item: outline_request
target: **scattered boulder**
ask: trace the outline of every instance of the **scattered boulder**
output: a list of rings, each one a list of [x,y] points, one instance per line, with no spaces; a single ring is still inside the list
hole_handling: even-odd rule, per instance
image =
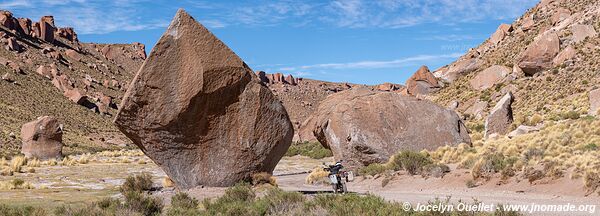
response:
[[[349,168],[354,169],[374,163],[386,162],[390,156],[401,150],[409,150],[420,151],[424,149],[432,150],[445,145],[456,145],[462,143],[471,143],[466,129],[456,112],[445,109],[428,100],[420,100],[416,98],[395,93],[381,92],[362,87],[348,90],[328,96],[320,105],[310,120],[314,135],[323,146],[332,150],[336,160],[343,159]]]
[[[386,82],[386,83],[381,84],[376,86],[375,89],[380,91],[395,92],[401,91],[406,88],[404,86],[399,84],[389,83]]]
[[[441,87],[438,83],[437,79],[429,70],[427,66],[421,66],[406,82],[407,93],[414,96],[417,95],[425,95],[437,91]]]
[[[21,47],[18,43],[15,37],[9,37],[7,42],[7,49],[10,51],[14,51],[19,52],[21,51]]]
[[[0,78],[3,80],[10,83],[14,83],[15,81],[15,80],[11,74],[10,73],[6,73]]]
[[[48,66],[40,65],[36,70],[37,73],[47,78],[52,79],[54,77],[51,72],[52,68]]]
[[[507,36],[509,35],[509,34],[513,29],[511,25],[509,24],[501,24],[497,29],[495,33],[490,37],[490,42],[495,45],[496,44],[497,44],[501,41]]]
[[[485,137],[489,137],[490,135],[495,134],[504,135],[508,133],[511,125],[512,125],[513,121],[512,103],[514,100],[513,96],[511,92],[510,92],[500,99],[500,100],[493,109],[492,109],[485,122]]]
[[[494,65],[480,72],[470,81],[471,87],[477,90],[481,91],[490,88],[496,84],[501,83],[506,76],[511,73],[511,69],[507,67],[499,65]]]
[[[138,42],[134,42],[133,44],[136,51],[137,56],[144,60],[148,57],[147,56],[145,49],[145,45],[141,43]]]
[[[527,16],[523,21],[521,26],[521,30],[526,31],[531,30],[535,24],[535,20],[533,15],[529,15],[531,16]]]
[[[268,88],[262,85],[251,69],[231,50],[222,42],[184,11],[180,9],[165,33],[157,43],[130,85],[120,107],[115,122],[119,129],[137,145],[158,165],[163,169],[179,188],[186,189],[201,185],[208,186],[231,186],[242,180],[249,180],[252,173],[261,172],[271,173],[290,145],[294,133],[292,124],[284,107]]]
[[[568,18],[571,14],[571,13],[568,9],[562,8],[558,8],[554,13],[550,19],[553,25],[555,25],[560,22]]]
[[[590,107],[588,113],[588,114],[596,116],[599,114],[600,104],[600,89],[595,89],[591,91],[590,91],[588,95]]]
[[[570,60],[574,58],[576,54],[576,50],[571,46],[568,46],[558,54],[553,60],[553,62],[554,66],[558,66],[564,63],[568,60]]]
[[[508,138],[512,138],[526,134],[538,131],[540,130],[540,128],[532,126],[520,125],[513,131],[508,134]]]
[[[67,56],[72,59],[76,61],[81,61],[82,57],[77,51],[73,50],[68,50],[65,52],[66,56]]]
[[[58,76],[54,76],[52,80],[52,84],[58,89],[62,92],[65,92],[73,88],[73,84],[68,78],[66,75],[60,75]]]
[[[87,96],[83,94],[80,90],[76,88],[70,89],[66,88],[68,89],[65,89],[63,95],[73,102],[80,105],[85,105],[87,101]]]
[[[459,101],[454,100],[450,102],[447,106],[448,110],[454,110],[458,109],[459,105],[460,105]]]
[[[451,83],[458,78],[464,75],[477,70],[483,65],[484,61],[477,58],[470,58],[466,59],[460,60],[450,65],[447,70],[442,70],[435,74],[435,76],[449,83]]]
[[[21,129],[22,145],[21,152],[28,158],[37,158],[43,160],[61,158],[62,156],[62,149],[63,145],[62,143],[63,127],[55,117],[43,116],[34,121],[24,124]]]
[[[476,102],[468,108],[466,109],[464,113],[467,114],[475,119],[482,119],[484,115],[484,112],[488,105],[488,103],[484,101],[478,100]]]
[[[589,37],[596,37],[597,33],[592,25],[584,25],[579,24],[571,26],[572,36],[572,40],[576,43],[580,42],[584,40]]]
[[[554,32],[548,32],[543,34],[534,40],[521,55],[522,57],[518,65],[523,71],[526,74],[530,76],[540,71],[548,68],[552,66],[553,60],[559,52],[560,46],[560,41],[558,35]]]

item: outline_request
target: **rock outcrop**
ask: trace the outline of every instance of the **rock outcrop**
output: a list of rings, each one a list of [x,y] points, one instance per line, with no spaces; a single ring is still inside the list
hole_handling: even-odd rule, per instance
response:
[[[62,157],[62,152],[63,142],[62,144],[63,127],[55,117],[43,116],[34,121],[24,124],[21,129],[22,145],[21,151],[27,158],[37,158],[43,160]]]
[[[414,96],[417,95],[424,95],[428,94],[437,90],[441,87],[438,83],[437,79],[429,70],[427,66],[421,66],[406,82],[407,93]]]
[[[302,80],[298,78],[294,78],[290,73],[286,77],[283,73],[267,74],[266,72],[262,71],[256,71],[255,74],[259,77],[260,81],[266,84],[281,84],[296,85]]]
[[[559,52],[560,46],[560,41],[558,35],[554,32],[547,32],[535,39],[527,48],[522,55],[522,57],[518,65],[527,75],[532,75],[540,71],[551,67],[554,59]]]
[[[40,39],[50,43],[54,43],[54,33],[56,29],[53,16],[43,16],[40,20],[39,24],[40,26],[40,36],[39,34]]]
[[[268,88],[261,84],[258,78],[249,67],[222,42],[184,11],[180,9],[165,33],[154,47],[150,54],[130,85],[122,103],[115,122],[119,129],[147,154],[179,187],[184,189],[202,185],[209,186],[230,186],[242,180],[248,180],[253,172],[271,172],[290,146],[293,134],[293,127],[284,107]]]
[[[503,96],[500,100],[496,105],[490,112],[485,122],[485,138],[493,134],[504,135],[508,133],[511,126],[513,122],[512,104],[514,100],[513,96],[511,92],[510,92]]]
[[[453,111],[447,110],[429,101],[394,93],[374,91],[368,88],[356,88],[331,95],[324,100],[309,121],[314,134],[324,147],[331,149],[336,160],[343,159],[349,168],[357,168],[374,163],[386,162],[390,156],[401,150],[411,150],[420,151],[424,149],[432,150],[445,145],[456,145],[460,143],[471,143],[467,131],[458,115]]]

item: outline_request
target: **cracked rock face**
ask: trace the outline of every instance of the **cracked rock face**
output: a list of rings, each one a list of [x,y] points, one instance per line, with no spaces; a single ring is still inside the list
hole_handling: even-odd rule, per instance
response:
[[[322,102],[317,111],[309,120],[316,138],[327,148],[331,149],[336,160],[344,160],[345,165],[354,169],[374,163],[387,162],[390,156],[402,150],[409,150],[420,151],[424,149],[431,150],[447,145],[457,145],[461,143],[471,143],[466,129],[458,115],[453,111],[448,110],[431,102],[395,93],[374,91],[366,88],[357,88],[334,94]]]
[[[178,186],[185,189],[201,185],[210,186],[230,186],[240,181],[249,179],[253,172],[271,172],[290,146],[293,134],[293,128],[286,111],[281,103],[242,60],[222,42],[184,11],[180,9],[165,33],[153,49],[130,85],[115,120],[116,125],[157,164],[161,167]]]

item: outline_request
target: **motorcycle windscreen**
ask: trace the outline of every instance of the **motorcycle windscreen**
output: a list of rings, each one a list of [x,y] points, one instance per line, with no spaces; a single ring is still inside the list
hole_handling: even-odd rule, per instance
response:
[[[332,184],[338,184],[338,181],[336,175],[329,175],[330,181],[331,179]]]

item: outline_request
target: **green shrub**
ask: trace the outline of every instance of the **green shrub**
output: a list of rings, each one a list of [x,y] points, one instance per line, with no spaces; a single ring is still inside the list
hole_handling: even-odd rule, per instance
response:
[[[0,215],[5,216],[45,216],[49,214],[42,208],[38,208],[30,206],[9,206],[4,204],[0,204]]]
[[[293,156],[298,155],[306,156],[315,159],[320,159],[333,156],[331,150],[325,148],[318,142],[306,142],[302,143],[296,143],[292,144],[286,153],[285,156],[289,156],[289,157]]]
[[[562,114],[562,118],[565,119],[572,119],[574,120],[579,119],[580,116],[578,112],[572,110],[567,112],[566,112]]]
[[[172,197],[171,202],[171,207],[176,208],[182,208],[187,209],[196,208],[198,205],[198,200],[189,196],[188,194],[182,192],[178,192],[175,196]]]
[[[585,151],[593,151],[598,150],[598,146],[594,143],[590,143],[586,145],[584,145],[582,150]]]
[[[373,163],[375,164],[371,164],[365,167],[363,167],[358,170],[358,174],[360,175],[367,176],[372,176],[383,173],[384,172],[390,169],[385,165],[377,163]]]
[[[398,154],[395,155],[392,162],[397,166],[399,165],[410,174],[413,175],[420,173],[423,167],[427,165],[432,163],[431,159],[427,156],[417,152],[411,151],[403,151]]]
[[[138,192],[151,190],[153,182],[152,181],[152,177],[149,173],[145,172],[134,176],[128,176],[123,184],[120,189],[122,193],[125,193],[130,191],[134,191]]]
[[[399,204],[386,201],[380,197],[372,195],[361,196],[354,194],[348,194],[343,196],[329,195],[319,195],[314,198],[312,205],[308,205],[309,211],[314,211],[318,208],[322,208],[330,215],[338,216],[355,215],[403,215],[401,214],[408,215],[406,213]]]
[[[134,191],[129,191],[124,194],[125,198],[124,207],[131,210],[142,214],[146,216],[159,215],[161,213],[163,206],[162,200],[159,199],[146,194],[144,192]]]

